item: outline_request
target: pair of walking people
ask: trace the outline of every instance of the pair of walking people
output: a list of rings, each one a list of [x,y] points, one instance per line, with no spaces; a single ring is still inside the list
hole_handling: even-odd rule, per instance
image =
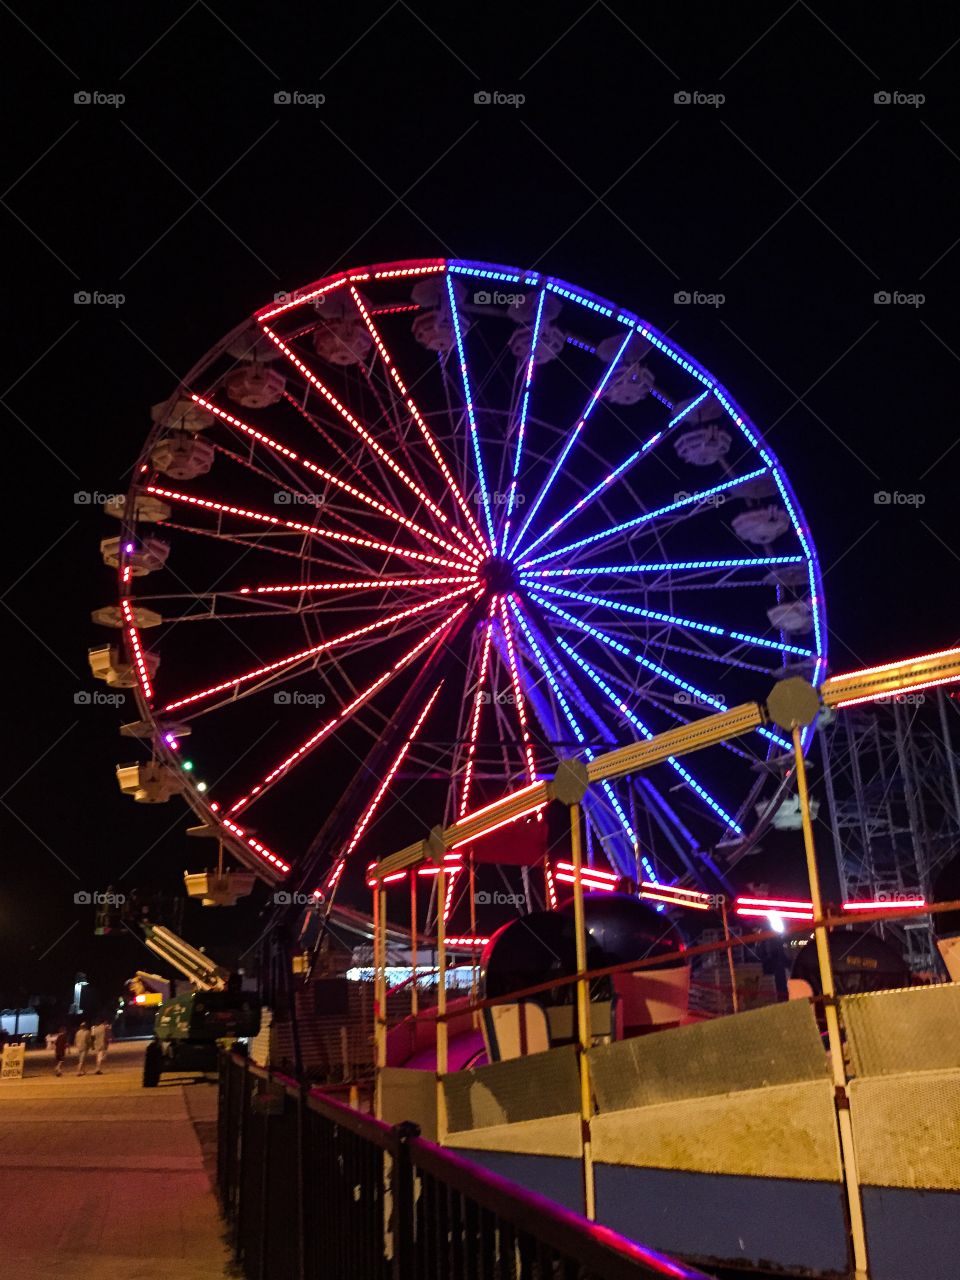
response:
[[[91,1029],[86,1022],[82,1022],[76,1031],[73,1042],[78,1061],[77,1076],[86,1075],[86,1066],[89,1055],[93,1052],[95,1063],[95,1074],[103,1074],[103,1066],[110,1040],[110,1030],[108,1022],[102,1021]],[[58,1077],[63,1074],[63,1064],[67,1054],[68,1042],[67,1030],[64,1026],[59,1032],[54,1043],[55,1073]]]

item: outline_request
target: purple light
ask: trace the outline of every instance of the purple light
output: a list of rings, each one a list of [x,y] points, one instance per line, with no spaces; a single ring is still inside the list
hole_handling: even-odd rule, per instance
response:
[[[480,449],[480,445],[466,359],[465,351],[452,279],[448,273],[446,280],[457,348],[462,382],[478,479],[489,539],[490,548],[496,548],[496,541],[490,501]]]
[[[132,555],[135,550],[135,543],[130,542],[125,545],[124,550],[126,555]]]
[[[517,484],[524,439],[535,361],[546,291],[541,289],[532,332],[530,353],[527,365],[526,377],[518,429],[517,443],[508,500],[506,516],[500,551],[501,556],[505,556],[511,524],[511,518],[516,496]]]
[[[671,512],[700,502],[713,495],[736,487],[767,473],[767,467],[760,467],[747,474],[686,496],[660,508],[579,540],[529,561],[523,562],[522,567],[527,567],[547,560],[627,531]]]

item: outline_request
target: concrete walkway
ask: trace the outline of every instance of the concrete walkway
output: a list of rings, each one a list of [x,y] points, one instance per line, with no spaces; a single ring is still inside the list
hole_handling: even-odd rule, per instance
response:
[[[25,1079],[0,1082],[0,1226],[4,1274],[38,1280],[60,1280],[71,1274],[94,1280],[217,1280],[231,1275],[222,1225],[195,1127],[209,1136],[216,1118],[216,1087],[210,1083],[189,1083],[190,1077],[163,1077],[159,1088],[145,1091],[140,1084],[144,1041],[113,1045],[102,1075],[76,1076],[75,1060],[68,1060],[63,1078],[54,1077],[52,1055],[45,1051],[28,1053]]]

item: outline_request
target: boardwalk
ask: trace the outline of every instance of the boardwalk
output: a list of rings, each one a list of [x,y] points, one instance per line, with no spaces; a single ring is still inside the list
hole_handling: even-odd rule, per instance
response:
[[[49,1053],[29,1054],[25,1080],[0,1082],[0,1237],[3,1241],[4,1274],[42,1280],[74,1275],[93,1280],[215,1280],[230,1275],[216,1203],[196,1132],[209,1133],[215,1120],[216,1088],[209,1084],[164,1083],[155,1090],[143,1090],[140,1085],[143,1042],[112,1047],[105,1075],[76,1078],[74,1063],[63,1078],[55,1078]]]

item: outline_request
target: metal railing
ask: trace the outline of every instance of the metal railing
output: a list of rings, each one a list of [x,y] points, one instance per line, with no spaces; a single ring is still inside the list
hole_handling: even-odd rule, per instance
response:
[[[389,1126],[285,1077],[277,1076],[235,1054],[221,1057],[219,1104],[218,1190],[235,1259],[247,1280],[624,1280],[668,1276],[680,1280],[706,1280],[702,1273],[632,1242],[419,1137],[416,1125]]]

